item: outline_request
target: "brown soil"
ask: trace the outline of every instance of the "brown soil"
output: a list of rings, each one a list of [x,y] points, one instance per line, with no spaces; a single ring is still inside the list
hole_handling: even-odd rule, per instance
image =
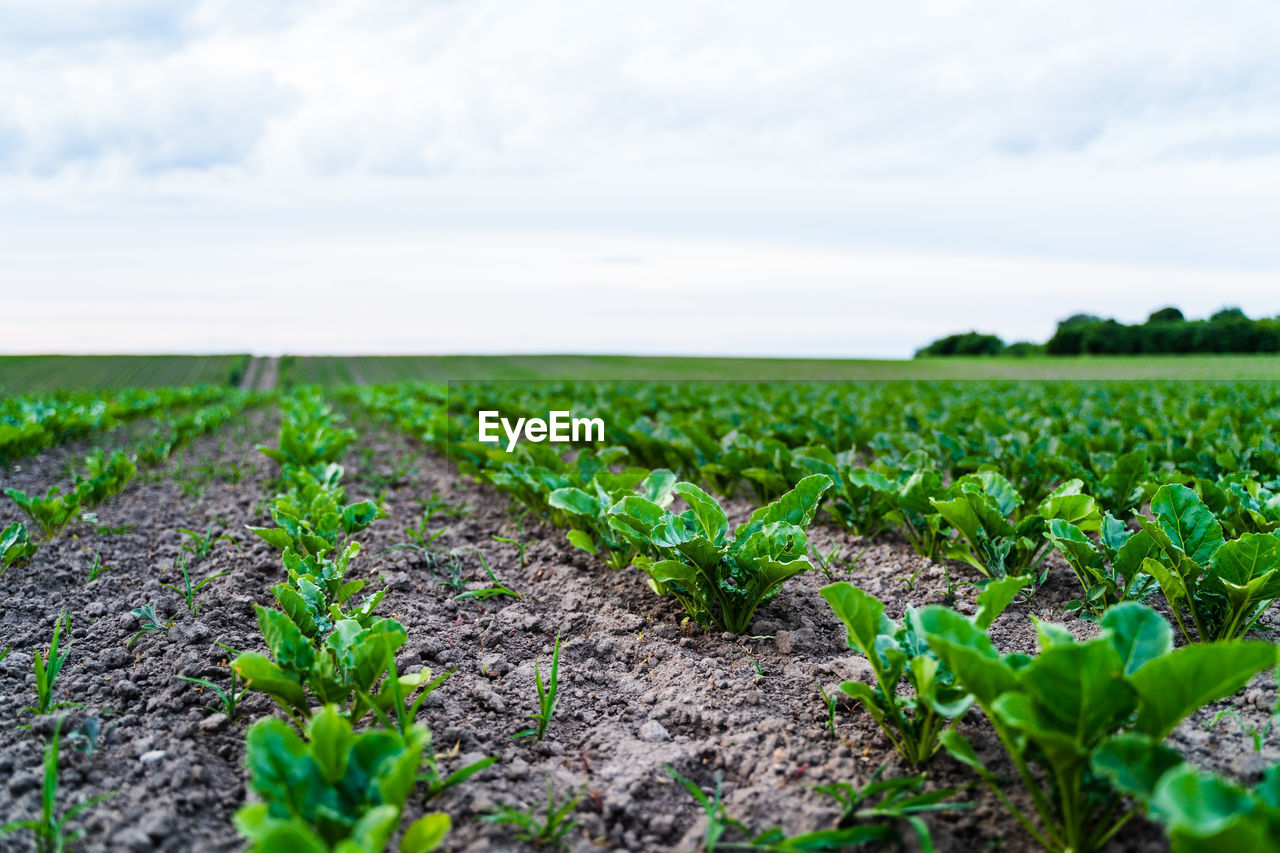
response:
[[[866,664],[845,647],[843,629],[815,591],[828,580],[816,573],[794,580],[757,615],[751,638],[690,631],[676,602],[652,595],[637,572],[611,573],[549,526],[529,521],[522,535],[503,496],[458,478],[443,460],[400,435],[358,423],[372,452],[370,471],[352,451],[345,480],[350,500],[373,494],[373,474],[389,475],[398,459],[412,457],[416,467],[386,493],[392,516],[365,532],[358,570],[384,579],[389,589],[381,611],[404,622],[410,638],[400,657],[400,669],[458,670],[428,701],[423,716],[449,769],[491,754],[502,762],[410,813],[443,809],[454,817],[451,850],[521,849],[506,829],[477,819],[493,804],[539,805],[550,779],[559,797],[585,790],[569,840],[574,850],[689,850],[701,841],[701,808],[662,769],[667,763],[708,789],[720,773],[729,812],[758,830],[779,824],[791,833],[829,827],[837,811],[810,787],[826,781],[863,781],[884,762],[890,775],[908,772],[866,713],[842,709],[835,738],[827,735],[816,679],[832,691],[841,679],[866,678]],[[199,497],[185,493],[171,477],[137,483],[97,513],[104,526],[134,525],[130,535],[99,535],[86,525],[5,575],[0,631],[14,650],[0,665],[0,813],[9,820],[38,814],[43,738],[54,722],[21,709],[35,700],[30,656],[47,642],[61,607],[70,613],[73,641],[56,696],[84,706],[62,711],[68,727],[97,711],[113,729],[92,758],[64,751],[61,803],[74,803],[108,790],[117,794],[83,816],[84,850],[240,850],[230,818],[244,799],[243,742],[246,726],[273,711],[266,699],[251,695],[231,724],[205,707],[214,700],[175,675],[200,676],[228,684],[223,643],[238,649],[261,649],[251,603],[267,603],[281,572],[278,555],[243,529],[263,521],[270,467],[252,447],[275,430],[273,416],[251,413],[242,428],[195,442],[191,454],[257,463],[239,484],[213,480]],[[819,523],[810,538],[824,553],[835,543],[858,560],[836,572],[886,601],[890,615],[938,600],[946,585],[942,566],[924,561],[891,536],[866,543]],[[433,569],[415,551],[389,551],[431,493],[470,508],[436,544],[456,550],[463,570],[479,577],[478,547],[498,576],[525,597],[457,601],[441,581],[447,556]],[[975,786],[961,796],[977,806],[930,818],[938,851],[1036,849],[991,793]],[[1197,763],[1251,779],[1280,755],[1272,744],[1258,754],[1238,724],[1228,719],[1207,733],[1210,708],[1182,725],[1172,740]],[[241,548],[222,543],[194,573],[230,572],[211,586],[196,617],[162,584],[181,580],[173,568],[182,540],[178,527],[204,528],[222,522]],[[1035,635],[1028,613],[1056,619],[1077,590],[1070,571],[1060,562],[1032,605],[1013,605],[994,628],[1001,649],[1034,651]],[[544,742],[512,741],[535,707],[534,661],[547,670],[555,635],[562,637],[562,698]],[[59,461],[81,448],[54,451],[0,476],[0,486],[32,487],[64,482]],[[1261,676],[1235,701],[1248,726],[1263,727],[1275,702],[1274,681]],[[168,635],[147,634],[128,650],[124,644],[137,628],[129,609],[149,601],[178,621]],[[1160,828],[1135,818],[1108,848],[1123,851],[1167,850]],[[974,712],[960,724],[998,772],[1010,772],[981,716]],[[931,768],[931,786],[965,786],[972,775],[941,754]],[[115,569],[87,587],[84,579],[96,550]],[[29,836],[0,839],[0,851],[30,850]],[[521,567],[516,548],[491,537],[522,537],[529,544]],[[11,503],[0,504],[0,526],[19,518]],[[971,612],[973,590],[960,587],[957,607]],[[750,506],[735,500],[731,520],[745,518]],[[1093,626],[1076,621],[1070,626],[1083,637]],[[918,572],[913,590],[899,578]]]

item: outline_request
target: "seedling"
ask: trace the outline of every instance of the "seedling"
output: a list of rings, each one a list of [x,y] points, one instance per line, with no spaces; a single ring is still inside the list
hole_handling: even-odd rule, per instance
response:
[[[21,830],[29,830],[34,834],[38,853],[61,853],[85,834],[83,829],[76,829],[68,832],[68,824],[84,812],[111,797],[115,792],[98,795],[74,806],[59,815],[57,807],[57,796],[59,783],[58,764],[60,749],[60,720],[45,752],[45,773],[41,802],[41,814],[39,818],[10,822],[0,828],[0,837]]]
[[[496,542],[501,542],[510,546],[516,546],[516,550],[520,555],[520,566],[523,570],[525,566],[525,550],[530,544],[522,537],[519,539],[510,539],[506,537],[489,537]]]
[[[561,642],[556,636],[549,679],[545,685],[540,670],[535,660],[535,676],[539,707],[539,712],[527,716],[536,721],[536,727],[524,730],[511,736],[518,739],[531,738],[542,741],[558,701],[558,670]]]
[[[702,849],[707,853],[714,853],[719,847],[721,839],[727,830],[736,829],[745,834],[750,834],[744,824],[728,815],[722,801],[722,781],[719,772],[715,776],[715,785],[713,793],[709,796],[695,783],[682,775],[668,764],[662,765],[670,776],[685,787],[703,808],[706,820],[706,827]]]
[[[897,834],[891,824],[867,824],[862,822],[869,820],[906,821],[916,833],[918,848],[925,851],[933,850],[930,832],[921,814],[974,807],[972,803],[943,802],[960,791],[955,788],[941,789],[920,793],[928,778],[927,774],[883,780],[882,776],[888,763],[880,765],[865,785],[859,788],[849,782],[815,786],[816,791],[836,800],[842,811],[836,825],[842,829],[858,826],[877,835],[868,835],[868,839],[878,837],[887,840],[894,839]],[[863,805],[876,797],[880,798],[872,804]]]
[[[154,603],[149,603],[133,609],[129,612],[139,621],[140,628],[126,643],[126,648],[130,647],[145,634],[158,631],[167,636],[175,623],[173,619],[161,619],[156,613]]]
[[[86,585],[90,584],[97,580],[103,574],[114,569],[115,567],[105,565],[101,563],[100,555],[100,551],[95,551],[94,560],[89,570]]]
[[[81,509],[80,501],[76,494],[62,495],[59,487],[53,486],[43,496],[27,494],[21,490],[10,488],[4,491],[39,528],[45,541],[51,541],[57,538],[68,526],[79,518]]]
[[[79,706],[73,702],[53,703],[53,695],[56,682],[69,654],[69,650],[60,648],[60,640],[63,632],[69,633],[69,622],[65,607],[55,625],[48,653],[42,655],[38,650],[33,655],[33,666],[37,695],[37,705],[24,708],[40,715],[47,714],[62,707]]]
[[[509,596],[518,600],[523,598],[523,595],[506,586],[499,581],[487,564],[482,553],[477,550],[477,554],[484,570],[491,582],[491,586],[475,590],[464,592],[454,597],[455,599],[472,598],[484,599],[502,596]]]
[[[26,562],[35,554],[40,544],[31,540],[24,524],[16,521],[0,533],[0,575],[11,566],[20,565]]]
[[[438,583],[451,591],[458,592],[464,591],[471,577],[471,572],[464,572],[462,563],[455,555],[451,555],[446,565],[447,573]]]
[[[100,714],[95,714],[85,719],[79,726],[66,734],[66,741],[72,744],[75,749],[87,758],[91,759],[95,756],[101,742],[108,738],[115,727],[114,724],[103,728]]]
[[[230,534],[215,534],[214,525],[210,524],[205,533],[201,534],[191,529],[179,528],[179,531],[187,537],[181,548],[191,554],[191,561],[193,565],[200,563],[209,556],[216,544],[220,541],[228,541],[239,550],[239,544]]]
[[[814,679],[824,704],[826,711],[826,721],[825,725],[832,737],[836,736],[835,725],[835,717],[837,706],[837,700],[826,692],[820,680]]]
[[[1261,752],[1266,739],[1270,735],[1276,716],[1271,716],[1261,728],[1256,728],[1247,724],[1234,705],[1219,711],[1208,721],[1204,725],[1205,730],[1212,730],[1223,718],[1230,718],[1234,719],[1242,731],[1250,736],[1255,752]]]
[[[248,691],[248,686],[240,686],[238,676],[233,667],[232,671],[232,681],[230,691],[225,691],[221,688],[207,679],[182,675],[175,676],[176,678],[190,682],[210,691],[219,699],[219,705],[205,706],[210,710],[217,711],[219,710],[227,716],[229,722],[234,722],[236,711],[240,701]]]
[[[766,673],[756,658],[749,658],[750,661],[757,675],[761,677],[766,677]]]
[[[547,801],[543,816],[539,816],[533,809],[523,810],[501,805],[483,815],[482,819],[495,824],[517,826],[514,838],[542,847],[568,848],[568,844],[563,838],[579,824],[568,818],[583,796],[585,788],[563,803],[557,803],[551,779],[547,779]]]
[[[134,525],[129,524],[117,527],[113,527],[106,525],[98,525],[95,529],[95,534],[99,536],[132,535]]]
[[[835,581],[833,570],[833,565],[838,558],[842,549],[841,545],[838,544],[833,546],[825,556],[814,546],[810,546],[810,552],[812,556],[814,566],[826,577],[828,581]]]
[[[182,596],[189,612],[193,617],[197,615],[202,603],[196,600],[202,589],[215,580],[229,573],[230,569],[210,575],[193,585],[189,573],[186,560],[181,558],[178,561],[178,566],[181,571],[184,583],[181,588],[171,584],[162,584],[162,586],[176,592]]]

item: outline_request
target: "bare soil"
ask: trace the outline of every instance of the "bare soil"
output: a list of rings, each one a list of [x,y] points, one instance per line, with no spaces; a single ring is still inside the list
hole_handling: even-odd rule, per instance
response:
[[[545,802],[548,781],[560,798],[583,792],[568,841],[574,850],[690,850],[702,840],[701,808],[662,768],[668,764],[709,790],[719,774],[729,813],[756,829],[779,825],[794,833],[830,827],[838,811],[811,786],[834,781],[864,781],[884,763],[888,774],[910,773],[865,712],[841,708],[835,738],[826,731],[818,680],[832,693],[841,680],[870,678],[865,663],[845,646],[843,628],[816,592],[828,580],[817,572],[796,579],[758,613],[749,638],[702,632],[685,625],[677,603],[654,596],[636,571],[612,573],[545,523],[515,521],[504,496],[459,478],[443,459],[395,432],[357,423],[371,452],[349,454],[346,480],[349,500],[372,496],[403,459],[413,467],[385,493],[392,516],[363,533],[357,571],[385,580],[389,591],[380,611],[405,623],[409,636],[399,667],[457,671],[428,701],[423,713],[447,769],[495,754],[502,762],[429,803],[412,802],[409,816],[442,809],[455,819],[450,850],[526,849],[504,828],[478,819],[495,804],[534,806]],[[262,649],[251,604],[270,602],[269,587],[283,575],[278,554],[243,529],[264,522],[272,468],[252,447],[275,433],[273,415],[247,414],[241,426],[195,442],[187,457],[240,462],[244,479],[213,478],[199,495],[175,481],[176,463],[154,480],[136,483],[97,512],[102,526],[134,526],[129,534],[102,535],[86,524],[4,575],[0,635],[14,650],[0,665],[0,812],[5,820],[38,814],[44,742],[55,721],[22,709],[35,700],[32,653],[47,646],[53,624],[64,606],[71,620],[70,654],[56,697],[82,706],[59,711],[64,731],[99,713],[109,731],[92,757],[64,749],[60,801],[68,805],[111,790],[115,796],[83,815],[84,851],[228,851],[242,849],[230,818],[245,798],[244,729],[274,707],[262,696],[248,696],[234,722],[209,709],[214,698],[175,676],[191,674],[228,685],[225,644],[239,650]],[[890,616],[939,600],[946,588],[944,566],[921,559],[891,535],[866,543],[820,522],[810,539],[823,553],[836,544],[857,561],[839,563],[835,572],[886,601]],[[930,819],[938,851],[1037,849],[992,794],[975,786],[958,797],[974,805]],[[1280,753],[1273,741],[1258,751],[1233,719],[1205,729],[1214,707],[1185,722],[1172,741],[1198,763],[1253,781]],[[1064,564],[1058,563],[1032,604],[1016,604],[995,624],[994,639],[1003,650],[1035,651],[1035,631],[1028,614],[1061,621],[1061,606],[1076,595],[1076,581]],[[195,616],[163,584],[181,581],[174,567],[186,527],[203,531],[210,524],[226,527],[238,546],[223,542],[192,574],[229,573],[212,584]],[[535,708],[534,662],[547,671],[555,636],[562,638],[561,701],[543,742],[512,740]],[[438,523],[449,527],[432,562],[412,550],[389,551],[432,493],[470,512]],[[522,599],[457,600],[447,585],[450,548],[473,588],[482,576],[475,548]],[[42,488],[65,481],[61,461],[84,449],[71,446],[0,473],[0,487]],[[1273,679],[1257,678],[1234,702],[1246,725],[1264,728],[1276,698]],[[1112,841],[1111,851],[1167,851],[1160,828],[1137,817]],[[997,772],[1012,773],[986,723],[974,711],[960,724]],[[138,625],[129,610],[148,601],[177,621],[168,634],[150,633],[126,648]],[[930,786],[965,786],[973,777],[943,754],[930,767]],[[95,552],[113,569],[91,584],[84,582]],[[0,839],[0,851],[31,850],[29,836]],[[961,586],[956,606],[971,613],[974,590]],[[8,501],[0,503],[0,526],[20,518]],[[516,546],[493,541],[495,535],[527,542],[523,566]],[[730,520],[745,519],[751,506],[734,500]],[[1085,637],[1094,626],[1075,620],[1070,629]]]

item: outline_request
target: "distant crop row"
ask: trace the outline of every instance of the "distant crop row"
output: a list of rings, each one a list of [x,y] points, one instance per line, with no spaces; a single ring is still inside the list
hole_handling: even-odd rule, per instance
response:
[[[1048,851],[1091,851],[1104,846],[1132,814],[1116,791],[1129,795],[1168,826],[1176,851],[1262,849],[1280,831],[1279,766],[1253,791],[1193,768],[1162,742],[1189,713],[1239,690],[1255,673],[1276,665],[1276,646],[1243,638],[1280,594],[1280,450],[1270,428],[1280,410],[1280,394],[1271,386],[1158,385],[850,386],[677,386],[545,383],[360,390],[352,397],[366,408],[451,454],[462,473],[477,476],[566,531],[569,542],[616,570],[632,564],[647,574],[655,593],[674,596],[697,625],[745,633],[757,605],[777,594],[786,579],[811,567],[804,531],[821,507],[832,521],[864,536],[894,528],[924,556],[967,564],[982,591],[974,618],[937,604],[889,623],[879,602],[845,582],[822,591],[877,675],[876,685],[845,683],[845,691],[871,713],[908,763],[923,764],[941,747],[987,782],[1028,832]],[[1047,576],[1045,556],[1060,551],[1082,586],[1075,609],[1101,625],[1101,635],[1083,644],[1062,627],[1039,622],[1040,655],[1000,655],[985,631],[1014,597],[1031,598]],[[484,408],[515,417],[561,410],[606,419],[610,448],[521,444],[513,452],[475,440],[475,412]],[[1015,804],[952,724],[973,705],[981,709],[1011,759],[1034,808],[1029,814]],[[703,487],[727,497],[746,491],[765,504],[731,532],[724,510]],[[1187,646],[1174,651],[1173,627],[1144,601],[1159,592]],[[668,509],[677,496],[687,510]]]

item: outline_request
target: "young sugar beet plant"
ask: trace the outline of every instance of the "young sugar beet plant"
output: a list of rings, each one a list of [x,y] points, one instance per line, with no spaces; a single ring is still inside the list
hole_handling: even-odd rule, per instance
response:
[[[1280,765],[1274,764],[1263,771],[1262,778],[1251,789],[1220,776],[1205,772],[1185,761],[1178,752],[1139,735],[1120,735],[1108,741],[1093,755],[1093,770],[1111,781],[1117,789],[1140,800],[1149,815],[1165,825],[1173,853],[1227,853],[1273,849],[1280,834]]]
[[[627,496],[609,509],[610,524],[624,535],[641,537],[661,558],[637,557],[636,565],[650,576],[650,584],[658,594],[673,593],[693,621],[704,629],[715,625],[735,634],[745,633],[759,605],[775,597],[786,580],[811,568],[805,532],[832,480],[821,474],[804,477],[793,490],[758,510],[730,536],[728,519],[716,500],[691,483],[679,482],[672,490],[691,507],[679,516],[640,496]]]
[[[250,728],[246,744],[246,763],[250,772],[250,786],[262,801],[244,806],[235,815],[236,827],[249,842],[254,853],[275,853],[288,850],[303,853],[383,853],[399,825],[404,804],[412,790],[430,738],[424,726],[414,726],[405,734],[382,727],[358,733],[336,707],[326,705],[307,723],[305,740],[284,722],[273,718],[260,721]],[[431,812],[407,827],[399,847],[401,853],[426,853],[439,847],[452,826],[447,814]]]
[[[1052,520],[1064,520],[1082,531],[1099,530],[1101,519],[1094,499],[1082,493],[1083,481],[1073,479],[1062,485],[1042,501],[1033,512],[1018,518],[1024,500],[1009,481],[993,470],[962,476],[948,489],[949,499],[933,498],[929,501],[946,522],[958,532],[958,538],[946,541],[943,555],[967,563],[988,577],[1034,574],[1042,561],[1049,543],[1045,533]],[[1037,580],[1037,586],[1045,580],[1042,574]]]
[[[566,536],[572,545],[599,557],[613,570],[621,570],[631,565],[640,554],[648,551],[648,543],[631,528],[619,528],[610,524],[609,509],[620,501],[639,492],[639,496],[664,510],[674,499],[675,475],[667,469],[648,470],[641,468],[628,468],[619,475],[606,470],[596,471],[587,490],[574,487],[562,487],[551,492],[547,500],[551,506],[564,512],[571,527]]]
[[[861,652],[870,664],[877,680],[874,686],[854,681],[841,682],[840,690],[865,707],[906,762],[914,767],[926,763],[940,748],[940,734],[973,705],[973,696],[956,685],[953,674],[928,647],[918,625],[917,612],[909,606],[901,625],[884,616],[884,605],[876,598],[844,581],[820,588],[820,593],[847,628],[847,644]],[[1012,576],[989,584],[978,597],[979,610],[973,621],[978,628],[987,629],[1030,579]],[[897,688],[904,678],[912,688],[912,695],[902,695]]]
[[[26,563],[39,550],[39,543],[32,541],[29,536],[25,525],[21,522],[15,522],[0,532],[0,574],[4,573],[8,568]]]
[[[81,508],[79,497],[75,493],[63,495],[59,487],[53,486],[43,495],[29,495],[18,489],[9,488],[4,491],[30,519],[40,531],[44,542],[54,541],[71,524],[80,518]]]
[[[1016,807],[1003,790],[1006,784],[983,765],[972,743],[952,728],[939,737],[953,758],[973,768],[1036,841],[1051,853],[1091,853],[1103,847],[1131,816],[1131,805],[1115,794],[1105,778],[1094,771],[1092,761],[1106,743],[1118,735],[1139,734],[1158,744],[1187,716],[1208,703],[1235,693],[1256,673],[1276,664],[1276,649],[1266,642],[1240,641],[1190,645],[1173,651],[1172,630],[1158,612],[1132,601],[1111,607],[1099,621],[1100,635],[1081,643],[1061,626],[1038,621],[1039,655],[1000,654],[978,622],[942,606],[928,606],[917,613],[916,623],[933,653],[952,671],[957,686],[969,692],[996,732],[1034,806],[1035,818]]]
[[[1053,547],[1062,554],[1080,582],[1084,594],[1082,598],[1068,603],[1065,608],[1068,612],[1088,611],[1088,618],[1096,620],[1110,606],[1125,601],[1144,601],[1156,587],[1155,579],[1142,568],[1144,559],[1157,554],[1160,550],[1154,538],[1147,531],[1131,532],[1123,522],[1108,514],[1103,517],[1096,544],[1078,525],[1064,519],[1050,519],[1047,535]]]
[[[1245,533],[1237,539],[1227,541],[1216,518],[1193,491],[1182,485],[1163,485],[1150,500],[1154,519],[1139,517],[1140,524],[1157,546],[1141,563],[1142,570],[1156,579],[1187,642],[1194,641],[1190,628],[1196,629],[1194,637],[1205,642],[1236,638],[1247,632],[1280,595],[1280,537],[1269,533]]]

